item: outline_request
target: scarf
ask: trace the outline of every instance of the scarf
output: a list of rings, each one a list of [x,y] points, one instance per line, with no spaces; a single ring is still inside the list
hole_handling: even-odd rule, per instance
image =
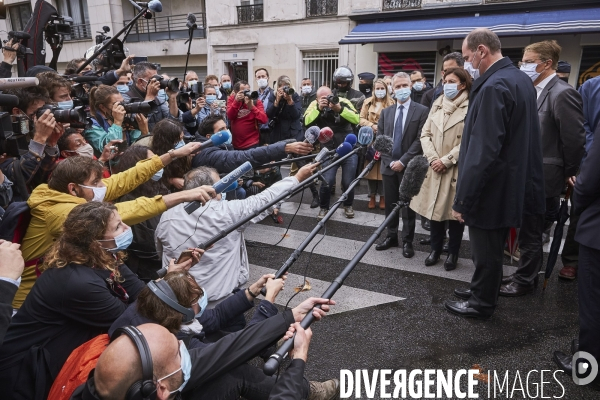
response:
[[[444,128],[450,117],[459,107],[464,101],[468,99],[468,94],[465,90],[459,95],[455,99],[451,100],[444,95],[442,103],[442,109],[444,117],[443,120],[443,124]]]

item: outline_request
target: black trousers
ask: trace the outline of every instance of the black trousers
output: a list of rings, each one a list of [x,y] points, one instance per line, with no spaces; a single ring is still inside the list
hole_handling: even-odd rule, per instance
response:
[[[399,191],[400,183],[404,173],[396,173],[393,175],[382,175],[383,179],[383,186],[385,201],[385,211],[386,217],[391,213],[399,199]],[[414,239],[415,226],[416,222],[416,213],[408,207],[403,207],[401,211],[401,215],[403,223],[402,232],[402,240],[404,243],[408,242],[412,243]],[[398,233],[399,219],[395,219],[387,226],[388,233],[388,237],[397,237]]]
[[[518,268],[514,275],[513,280],[517,284],[525,286],[530,286],[534,284],[534,279],[537,277],[542,265],[543,259],[543,233],[546,219],[544,214],[537,214],[533,215],[523,215],[522,223],[519,232],[518,241],[520,252],[520,259],[518,263]]]
[[[587,352],[591,354],[600,362],[600,320],[600,250],[580,245],[579,252],[578,279],[579,319],[580,323],[579,344],[579,350]]]
[[[448,225],[449,235],[449,241],[448,246],[449,250],[449,254],[453,254],[457,255],[459,251],[463,235],[465,225],[455,220],[441,221],[430,220],[430,231],[431,247],[432,251],[442,251],[446,228],[446,224]]]
[[[472,251],[472,258],[475,265],[475,271],[473,275],[470,287],[472,294],[469,300],[469,306],[482,313],[489,315],[493,314],[496,306],[503,273],[503,265],[504,245],[509,229],[505,228],[491,230],[469,227],[470,240]]]

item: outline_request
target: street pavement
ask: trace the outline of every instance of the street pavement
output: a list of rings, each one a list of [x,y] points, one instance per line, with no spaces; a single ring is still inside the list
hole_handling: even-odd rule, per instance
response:
[[[570,354],[570,342],[578,333],[577,283],[557,279],[557,272],[562,266],[560,258],[545,293],[539,287],[534,294],[518,298],[501,298],[495,313],[489,322],[464,319],[448,313],[443,306],[445,300],[457,300],[452,293],[454,288],[467,287],[474,271],[467,228],[463,237],[458,268],[447,273],[443,267],[443,258],[436,266],[424,267],[424,261],[430,251],[429,246],[420,245],[418,240],[429,236],[418,220],[414,244],[416,255],[410,259],[403,258],[400,247],[378,252],[372,246],[333,298],[338,303],[326,318],[312,325],[313,334],[306,373],[308,380],[324,380],[340,377],[340,369],[355,370],[405,369],[409,372],[414,369],[458,370],[480,366],[482,371],[495,371],[501,381],[508,370],[510,391],[497,389],[488,397],[488,384],[483,377],[476,388],[479,398],[542,398],[540,391],[540,371],[545,369],[543,398],[586,399],[600,399],[600,393],[585,387],[575,385],[570,377],[560,372],[555,375],[560,384],[552,377],[556,368],[551,355],[557,349]],[[356,215],[354,219],[344,218],[342,206],[325,226],[325,235],[318,235],[291,268],[286,288],[279,296],[276,303],[282,311],[292,295],[294,287],[302,284],[305,276],[312,290],[299,294],[288,303],[291,308],[309,296],[320,296],[384,219],[384,210],[368,210],[367,184],[364,180],[356,189],[354,207]],[[285,202],[281,210],[285,222],[280,226],[268,218],[258,224],[249,226],[245,234],[251,266],[251,282],[263,274],[276,271],[315,226],[318,209],[310,209],[311,193],[307,189],[302,199],[300,193]],[[505,274],[513,272],[517,264],[505,256]],[[339,171],[336,196],[332,197],[332,203],[342,193]],[[544,249],[544,268],[549,246]],[[378,387],[373,398],[381,398]],[[282,175],[287,176],[287,169],[282,169]]]

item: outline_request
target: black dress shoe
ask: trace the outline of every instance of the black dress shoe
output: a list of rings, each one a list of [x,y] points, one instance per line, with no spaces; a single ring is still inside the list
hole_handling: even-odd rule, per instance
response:
[[[315,196],[314,194],[310,207],[311,209],[318,208],[320,205],[320,199],[318,194]]]
[[[510,274],[512,275],[504,276],[502,278],[502,284],[508,284],[512,282],[513,280],[514,275]]]
[[[456,254],[449,254],[445,262],[444,263],[444,267],[446,271],[450,271],[456,269],[458,259],[458,255]]]
[[[419,240],[419,244],[424,245],[429,245],[431,244],[431,240],[428,238],[426,239],[421,239]]]
[[[454,295],[459,298],[464,300],[468,300],[471,296],[471,290],[469,289],[455,289],[454,291]]]
[[[579,339],[574,339],[572,340],[571,349],[571,354],[574,354],[579,351]]]
[[[390,237],[388,236],[383,242],[377,245],[375,249],[379,251],[386,250],[392,247],[397,247],[399,246],[398,239],[397,237]]]
[[[553,355],[553,359],[559,368],[563,370],[567,375],[572,376],[572,356],[569,356],[559,351],[555,351]]]
[[[449,253],[449,245],[447,241],[446,243],[444,243],[442,250],[443,253]]]
[[[430,224],[430,220],[426,219],[423,219],[421,223],[423,229],[427,231],[430,231],[431,229]]]
[[[425,260],[425,266],[432,266],[436,264],[439,261],[441,253],[440,251],[435,251],[434,249]]]
[[[512,283],[506,284],[501,286],[499,294],[500,296],[509,297],[517,297],[529,294],[534,292],[534,286],[526,286],[520,285],[514,282],[510,282]]]
[[[468,302],[458,301],[446,301],[444,305],[447,310],[453,314],[468,318],[472,318],[486,320],[492,316],[480,312],[470,307]]]
[[[413,246],[411,242],[406,242],[404,243],[403,244],[403,253],[402,253],[405,258],[411,258],[413,257],[415,253],[414,252]]]

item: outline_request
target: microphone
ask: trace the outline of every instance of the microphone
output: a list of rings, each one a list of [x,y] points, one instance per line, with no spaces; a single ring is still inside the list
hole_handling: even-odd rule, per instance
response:
[[[376,151],[374,156],[373,159],[377,161],[381,160],[380,159],[381,153],[377,151]]]
[[[226,190],[232,183],[237,181],[240,177],[251,170],[252,166],[250,162],[246,160],[246,162],[214,184],[213,187],[218,195],[219,194]],[[189,214],[193,213],[196,210],[201,206],[201,203],[197,201],[192,201],[183,208]]]
[[[322,148],[320,152],[318,153],[313,162],[313,164],[323,162],[326,157],[330,154],[330,151],[326,148]]]
[[[336,148],[335,153],[336,154],[332,157],[331,162],[333,162],[339,158],[346,156],[349,153],[353,150],[353,145],[347,142],[344,142]]]
[[[320,129],[316,126],[310,126],[305,132],[305,141],[303,142],[313,144],[319,139],[320,132]]]
[[[18,107],[19,102],[19,98],[17,96],[8,94],[0,94],[0,106],[9,108]]]
[[[367,146],[370,145],[373,140],[374,134],[372,127],[364,126],[360,128],[358,136],[358,143],[363,146]]]
[[[228,131],[219,131],[211,136],[208,140],[202,143],[199,149],[200,150],[210,147],[214,146],[218,146],[222,144],[227,142],[230,139],[231,135]]]
[[[9,37],[15,38],[19,40],[30,39],[31,37],[31,35],[29,33],[21,31],[9,31],[8,34]]]
[[[429,164],[427,160],[424,156],[415,156],[408,164],[405,171],[404,176],[400,184],[399,191],[400,192],[399,199],[400,203],[408,204],[412,199],[412,198],[418,194],[424,181],[429,168]]]
[[[393,147],[393,140],[391,137],[383,135],[378,135],[375,139],[374,143],[373,144],[373,148],[378,152],[382,154],[391,155]]]
[[[162,12],[162,3],[158,0],[152,0],[149,2],[135,2],[139,11],[143,8],[148,8],[150,11],[155,12]]]
[[[8,78],[0,79],[0,90],[10,89],[15,88],[24,88],[34,86],[38,86],[39,82],[38,78],[34,77],[20,77],[16,78]]]
[[[76,76],[66,77],[66,78],[71,81],[78,83],[92,82],[99,81],[100,78],[97,76],[91,75],[93,76],[88,75],[80,76],[74,75]]]
[[[352,134],[348,134],[347,136],[346,134],[345,142],[350,144],[353,146],[355,146],[357,142],[357,138],[356,135]]]
[[[333,131],[329,127],[325,127],[320,130],[318,139],[320,143],[324,144],[332,140],[334,135]]]
[[[196,21],[196,17],[194,14],[190,13],[188,13],[187,16],[187,20],[186,27],[189,29],[196,29],[197,27]]]
[[[223,191],[223,193],[227,193],[233,191],[237,189],[239,185],[238,186],[238,181],[236,180],[228,187]]]

